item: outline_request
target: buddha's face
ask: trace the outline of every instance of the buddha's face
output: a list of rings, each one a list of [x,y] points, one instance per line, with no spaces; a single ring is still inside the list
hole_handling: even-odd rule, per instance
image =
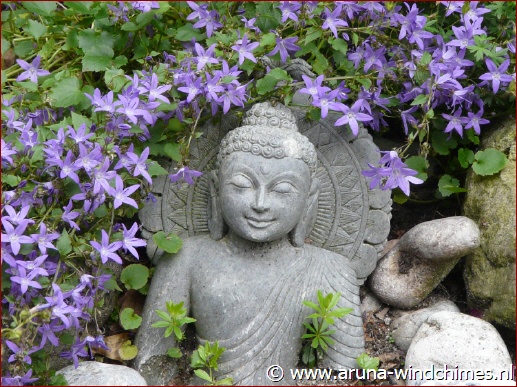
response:
[[[310,174],[308,166],[301,160],[292,158],[277,159],[273,158],[268,159],[245,152],[236,152],[226,157],[219,170],[220,198],[223,218],[231,230],[244,239],[256,242],[267,242],[277,240],[287,235],[298,223],[304,211],[307,202],[310,185]]]

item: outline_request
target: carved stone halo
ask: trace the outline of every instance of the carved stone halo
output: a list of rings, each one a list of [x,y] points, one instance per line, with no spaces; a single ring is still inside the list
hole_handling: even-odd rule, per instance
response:
[[[376,165],[380,158],[380,154],[370,135],[363,127],[355,139],[347,127],[334,127],[333,123],[340,117],[331,113],[323,120],[317,122],[305,120],[305,112],[301,109],[291,108],[296,120],[300,132],[309,138],[316,148],[318,159],[316,174],[321,183],[317,217],[307,242],[340,254],[353,265],[359,279],[364,280],[373,270],[389,234],[391,213],[391,191],[370,190],[361,170],[368,168],[367,162]],[[208,184],[208,172],[214,169],[220,142],[228,131],[240,125],[235,115],[226,114],[217,125],[209,122],[200,129],[204,134],[191,143],[189,167],[203,172],[194,185],[171,183],[167,176],[156,178],[153,185],[153,192],[157,199],[157,203],[146,205],[139,214],[143,227],[143,236],[148,239],[147,253],[151,259],[156,260],[163,254],[150,237],[158,231],[174,232],[182,238],[202,234],[208,234],[207,218],[208,199],[210,195]],[[174,162],[169,167],[170,174],[176,172]]]

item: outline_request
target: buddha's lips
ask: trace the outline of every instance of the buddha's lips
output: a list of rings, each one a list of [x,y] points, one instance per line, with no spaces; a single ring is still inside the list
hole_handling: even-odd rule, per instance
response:
[[[257,228],[264,228],[268,226],[274,222],[276,220],[274,219],[260,219],[252,217],[246,217],[247,220],[250,225]]]

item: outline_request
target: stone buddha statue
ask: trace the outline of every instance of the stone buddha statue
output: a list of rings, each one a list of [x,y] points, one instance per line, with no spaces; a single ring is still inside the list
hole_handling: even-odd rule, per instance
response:
[[[158,318],[155,309],[165,310],[166,301],[183,302],[190,316],[196,319],[195,330],[199,343],[218,341],[226,350],[219,360],[218,378],[232,377],[236,385],[261,385],[274,384],[265,376],[269,366],[280,365],[285,373],[284,384],[291,384],[289,369],[297,367],[302,346],[303,320],[313,312],[301,302],[305,300],[316,302],[317,291],[342,293],[337,308],[352,308],[353,312],[335,321],[333,339],[336,343],[330,347],[322,364],[335,369],[357,367],[356,359],[364,350],[363,328],[359,308],[359,282],[354,270],[341,255],[307,243],[305,239],[312,229],[317,211],[320,182],[316,176],[317,157],[314,145],[299,132],[292,112],[280,104],[274,107],[267,102],[253,106],[246,114],[241,126],[229,132],[222,140],[214,169],[209,174],[208,227],[210,234],[184,238],[182,249],[175,255],[163,257],[158,263],[148,294],[136,343],[140,351],[133,365],[151,384],[167,384],[177,370],[173,360],[164,355],[169,348],[176,345],[172,336],[164,339],[163,330],[150,327]]]

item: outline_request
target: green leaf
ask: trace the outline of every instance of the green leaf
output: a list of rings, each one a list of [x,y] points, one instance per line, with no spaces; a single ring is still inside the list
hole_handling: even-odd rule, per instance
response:
[[[57,7],[57,3],[50,1],[40,1],[36,2],[23,2],[23,7],[29,11],[41,16],[48,17],[53,15]]]
[[[142,318],[136,314],[135,313],[133,308],[126,308],[124,309],[123,309],[120,315],[120,321],[123,328],[127,330],[135,329],[139,328],[142,322]]]
[[[21,182],[21,178],[19,176],[4,174],[3,172],[1,175],[1,180],[3,185],[4,183],[12,187],[17,187],[20,182]]]
[[[429,169],[429,163],[424,157],[420,156],[412,156],[404,161],[405,164],[410,168],[418,172],[417,176],[416,177],[425,181],[428,177],[427,170],[428,167]]]
[[[458,160],[463,168],[468,168],[470,164],[474,162],[475,158],[474,157],[474,153],[472,150],[465,148],[460,148],[458,151]]]
[[[171,326],[171,322],[163,321],[158,321],[154,323],[150,326],[157,328],[169,328]]]
[[[121,26],[121,30],[125,31],[132,32],[139,30],[141,27],[136,24],[135,23],[130,21],[125,23]]]
[[[93,3],[93,2],[89,1],[87,2],[83,2],[67,1],[69,2],[64,2],[64,5],[80,14],[92,14],[91,7]]]
[[[113,66],[112,58],[114,54],[113,50],[109,47],[105,46],[101,46],[95,53],[87,52],[84,56],[82,60],[82,71],[85,72],[91,71],[94,72],[106,71],[108,68]]]
[[[223,379],[222,380],[216,381],[215,385],[218,386],[230,386],[234,384],[233,382],[233,378],[229,377]]]
[[[450,149],[456,148],[458,142],[454,138],[449,136],[449,134],[442,132],[434,132],[431,136],[432,141],[431,142],[433,148],[438,154],[443,155],[447,155],[450,153]]]
[[[191,354],[191,367],[195,369],[196,368],[204,367],[205,365],[204,361],[201,357],[199,351],[200,347],[201,348],[203,347],[201,346]]]
[[[482,176],[492,175],[501,171],[506,165],[508,161],[504,153],[496,149],[492,148],[485,149],[487,150],[477,152],[475,155],[475,160],[472,166],[475,173]]]
[[[286,71],[280,68],[275,68],[265,75],[265,77],[257,81],[257,93],[261,95],[266,94],[274,89],[277,83],[282,80],[288,81],[292,80]]]
[[[428,97],[427,95],[421,94],[420,94],[412,101],[411,106],[418,105],[422,105],[427,102]]]
[[[190,41],[194,38],[197,42],[198,41],[202,40],[205,36],[199,29],[195,28],[193,28],[193,24],[187,23],[186,24],[179,28],[174,36],[177,40],[184,42],[186,42]]]
[[[24,30],[26,32],[37,40],[46,33],[47,29],[47,27],[37,21],[33,20],[28,20],[28,26],[25,27]]]
[[[321,37],[323,33],[322,29],[317,27],[310,27],[306,32],[305,40],[305,44],[307,44],[314,40],[315,40]]]
[[[439,192],[443,197],[447,197],[454,193],[466,192],[466,189],[459,187],[459,181],[446,174],[441,177],[438,183]]]
[[[33,47],[34,42],[30,40],[26,40],[19,42],[13,43],[14,45],[14,49],[15,53],[18,57],[23,58],[29,56],[34,50],[34,45]]]
[[[173,160],[177,162],[180,162],[182,158],[180,151],[181,148],[179,144],[174,143],[168,143],[164,145],[164,150],[165,154]]]
[[[208,383],[213,383],[213,381],[211,377],[210,377],[206,371],[199,369],[197,369],[193,371],[198,377],[204,380],[210,382]]]
[[[106,84],[111,90],[115,92],[119,92],[123,87],[123,86],[130,81],[123,75],[125,74],[123,70],[112,67],[109,69],[107,69],[104,75],[104,80]]]
[[[122,283],[124,283],[127,289],[134,289],[136,290],[141,288],[147,283],[149,276],[149,269],[145,266],[141,264],[131,264],[122,270],[120,279]]]
[[[54,107],[67,107],[81,103],[85,97],[81,89],[81,85],[79,79],[75,77],[71,77],[69,78],[64,78],[57,82],[52,88],[52,90],[49,96],[51,100]]]
[[[253,16],[256,17],[256,21],[255,25],[262,31],[270,31],[276,29],[280,24],[280,18],[281,14],[279,10],[272,3],[268,2],[260,2],[256,4],[256,15]]]
[[[61,235],[58,239],[56,245],[57,249],[61,255],[63,257],[64,257],[69,253],[72,251],[72,247],[71,240],[68,233],[66,229],[64,229],[61,234]]]
[[[92,29],[86,29],[78,32],[78,45],[85,53],[89,52],[97,56],[99,51],[104,52],[102,47],[106,47],[113,48],[114,41],[114,37],[109,33],[105,31],[97,32]]]
[[[162,231],[160,231],[153,235],[153,239],[159,248],[169,253],[177,253],[182,246],[182,241],[176,234],[172,232],[167,235]]]
[[[150,175],[151,176],[156,176],[167,175],[169,172],[158,164],[158,162],[154,161],[152,161],[152,162],[148,164],[148,172]]]
[[[421,58],[419,64],[422,66],[426,66],[431,62],[432,58],[431,54],[425,51]]]
[[[338,51],[344,54],[346,54],[348,47],[347,43],[342,39],[332,39],[330,42],[330,43],[334,50]]]
[[[365,353],[359,355],[356,360],[360,368],[366,370],[378,370],[380,359],[377,357],[371,357]]]
[[[72,123],[74,128],[78,128],[83,124],[85,124],[88,129],[92,126],[92,121],[88,118],[80,114],[74,113],[76,112],[71,112]]]
[[[274,33],[270,32],[271,33],[267,33],[262,36],[259,47],[271,46],[275,45],[276,40],[276,36]]]
[[[183,355],[180,349],[176,347],[172,347],[167,351],[167,355],[173,358],[181,358]]]
[[[130,360],[134,359],[137,355],[138,353],[138,349],[136,345],[132,345],[130,340],[128,340],[119,348],[118,353],[119,355],[122,360]]]

